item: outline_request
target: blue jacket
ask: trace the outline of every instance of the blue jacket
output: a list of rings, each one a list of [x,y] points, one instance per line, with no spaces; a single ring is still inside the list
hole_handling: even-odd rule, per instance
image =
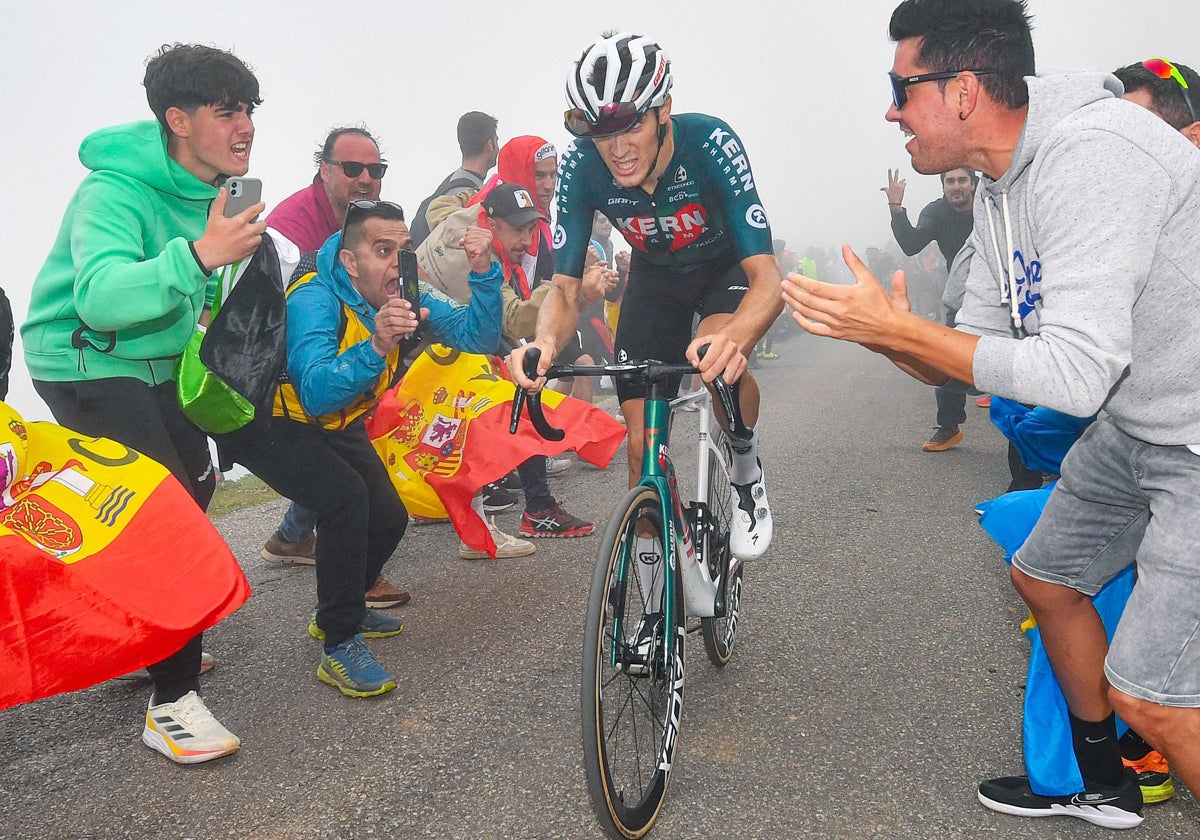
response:
[[[341,236],[339,232],[330,237],[318,252],[316,273],[301,279],[288,292],[288,371],[290,383],[279,388],[283,393],[293,388],[308,422],[316,422],[329,428],[339,428],[370,409],[400,373],[400,348],[382,359],[371,345],[376,310],[359,294],[338,257]],[[430,312],[425,322],[443,343],[469,353],[494,353],[500,338],[502,272],[495,261],[485,275],[470,274],[471,300],[468,305],[459,304],[421,282],[420,305]],[[282,393],[283,411],[277,403],[276,415],[294,416],[294,411],[287,410],[288,394]]]

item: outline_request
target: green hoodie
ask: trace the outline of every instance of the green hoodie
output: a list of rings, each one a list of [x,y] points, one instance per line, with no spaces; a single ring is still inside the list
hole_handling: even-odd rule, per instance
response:
[[[78,158],[90,171],[70,202],[55,242],[32,287],[29,315],[21,330],[27,368],[34,380],[72,381],[131,376],[152,385],[171,380],[176,360],[193,332],[204,305],[208,278],[191,252],[188,242],[204,235],[210,203],[219,190],[199,180],[167,155],[165,135],[156,121],[144,121],[103,129],[84,138]]]

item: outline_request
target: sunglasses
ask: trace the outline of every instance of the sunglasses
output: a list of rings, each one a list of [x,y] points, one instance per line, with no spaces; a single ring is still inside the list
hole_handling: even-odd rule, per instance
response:
[[[1165,59],[1157,57],[1143,61],[1142,66],[1150,72],[1162,79],[1173,79],[1178,83],[1192,123],[1197,122],[1197,113],[1189,93],[1189,85],[1177,67]]]
[[[346,177],[351,178],[356,178],[366,169],[370,177],[375,180],[379,180],[383,178],[388,168],[388,163],[365,163],[354,161],[342,161],[330,160],[326,162],[333,166],[341,166]]]
[[[907,88],[912,85],[926,82],[953,79],[965,72],[971,72],[977,75],[997,73],[999,71],[988,69],[964,69],[962,70],[936,72],[906,77],[899,76],[893,72],[888,72],[894,104],[897,110],[901,110],[908,102]]]
[[[353,217],[366,214],[378,208],[385,208],[392,211],[388,217],[398,217],[398,221],[404,221],[404,212],[401,206],[393,202],[360,199],[351,201],[348,203],[339,239],[340,247],[345,247],[345,235]]]
[[[592,115],[580,108],[569,109],[565,114],[564,119],[565,128],[573,135],[581,138],[603,138],[627,132],[640,122],[643,114],[632,102],[615,102],[601,108],[598,117],[593,120]]]

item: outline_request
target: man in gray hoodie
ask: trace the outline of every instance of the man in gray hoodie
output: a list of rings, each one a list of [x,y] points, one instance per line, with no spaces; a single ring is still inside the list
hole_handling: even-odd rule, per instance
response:
[[[1165,755],[1182,781],[1200,791],[1200,494],[1200,249],[1200,155],[1180,134],[1144,109],[1122,100],[1120,82],[1105,73],[1076,72],[1034,77],[1033,46],[1023,0],[905,0],[893,14],[889,33],[897,44],[891,77],[894,101],[886,116],[906,133],[913,168],[926,175],[968,165],[982,173],[963,303],[955,330],[910,314],[902,274],[887,292],[847,246],[842,251],[856,278],[852,286],[832,286],[791,274],[783,291],[798,323],[814,334],[855,341],[887,356],[905,371],[934,385],[954,376],[993,394],[1083,417],[1104,411],[1066,457],[1058,484],[1035,531],[1013,558],[1013,584],[1032,609],[1066,700],[1084,789],[1070,796],[1040,796],[1023,776],[989,780],[979,786],[979,800],[991,809],[1024,816],[1070,815],[1114,829],[1140,824],[1142,799],[1135,776],[1122,770],[1113,709]],[[1089,597],[1136,558],[1140,577],[1110,647]]]

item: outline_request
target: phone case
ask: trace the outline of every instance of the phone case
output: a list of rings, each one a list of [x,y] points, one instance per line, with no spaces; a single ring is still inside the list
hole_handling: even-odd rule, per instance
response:
[[[224,184],[227,194],[227,201],[225,209],[225,217],[235,216],[261,201],[261,194],[262,184],[260,179],[248,177],[231,177]]]

